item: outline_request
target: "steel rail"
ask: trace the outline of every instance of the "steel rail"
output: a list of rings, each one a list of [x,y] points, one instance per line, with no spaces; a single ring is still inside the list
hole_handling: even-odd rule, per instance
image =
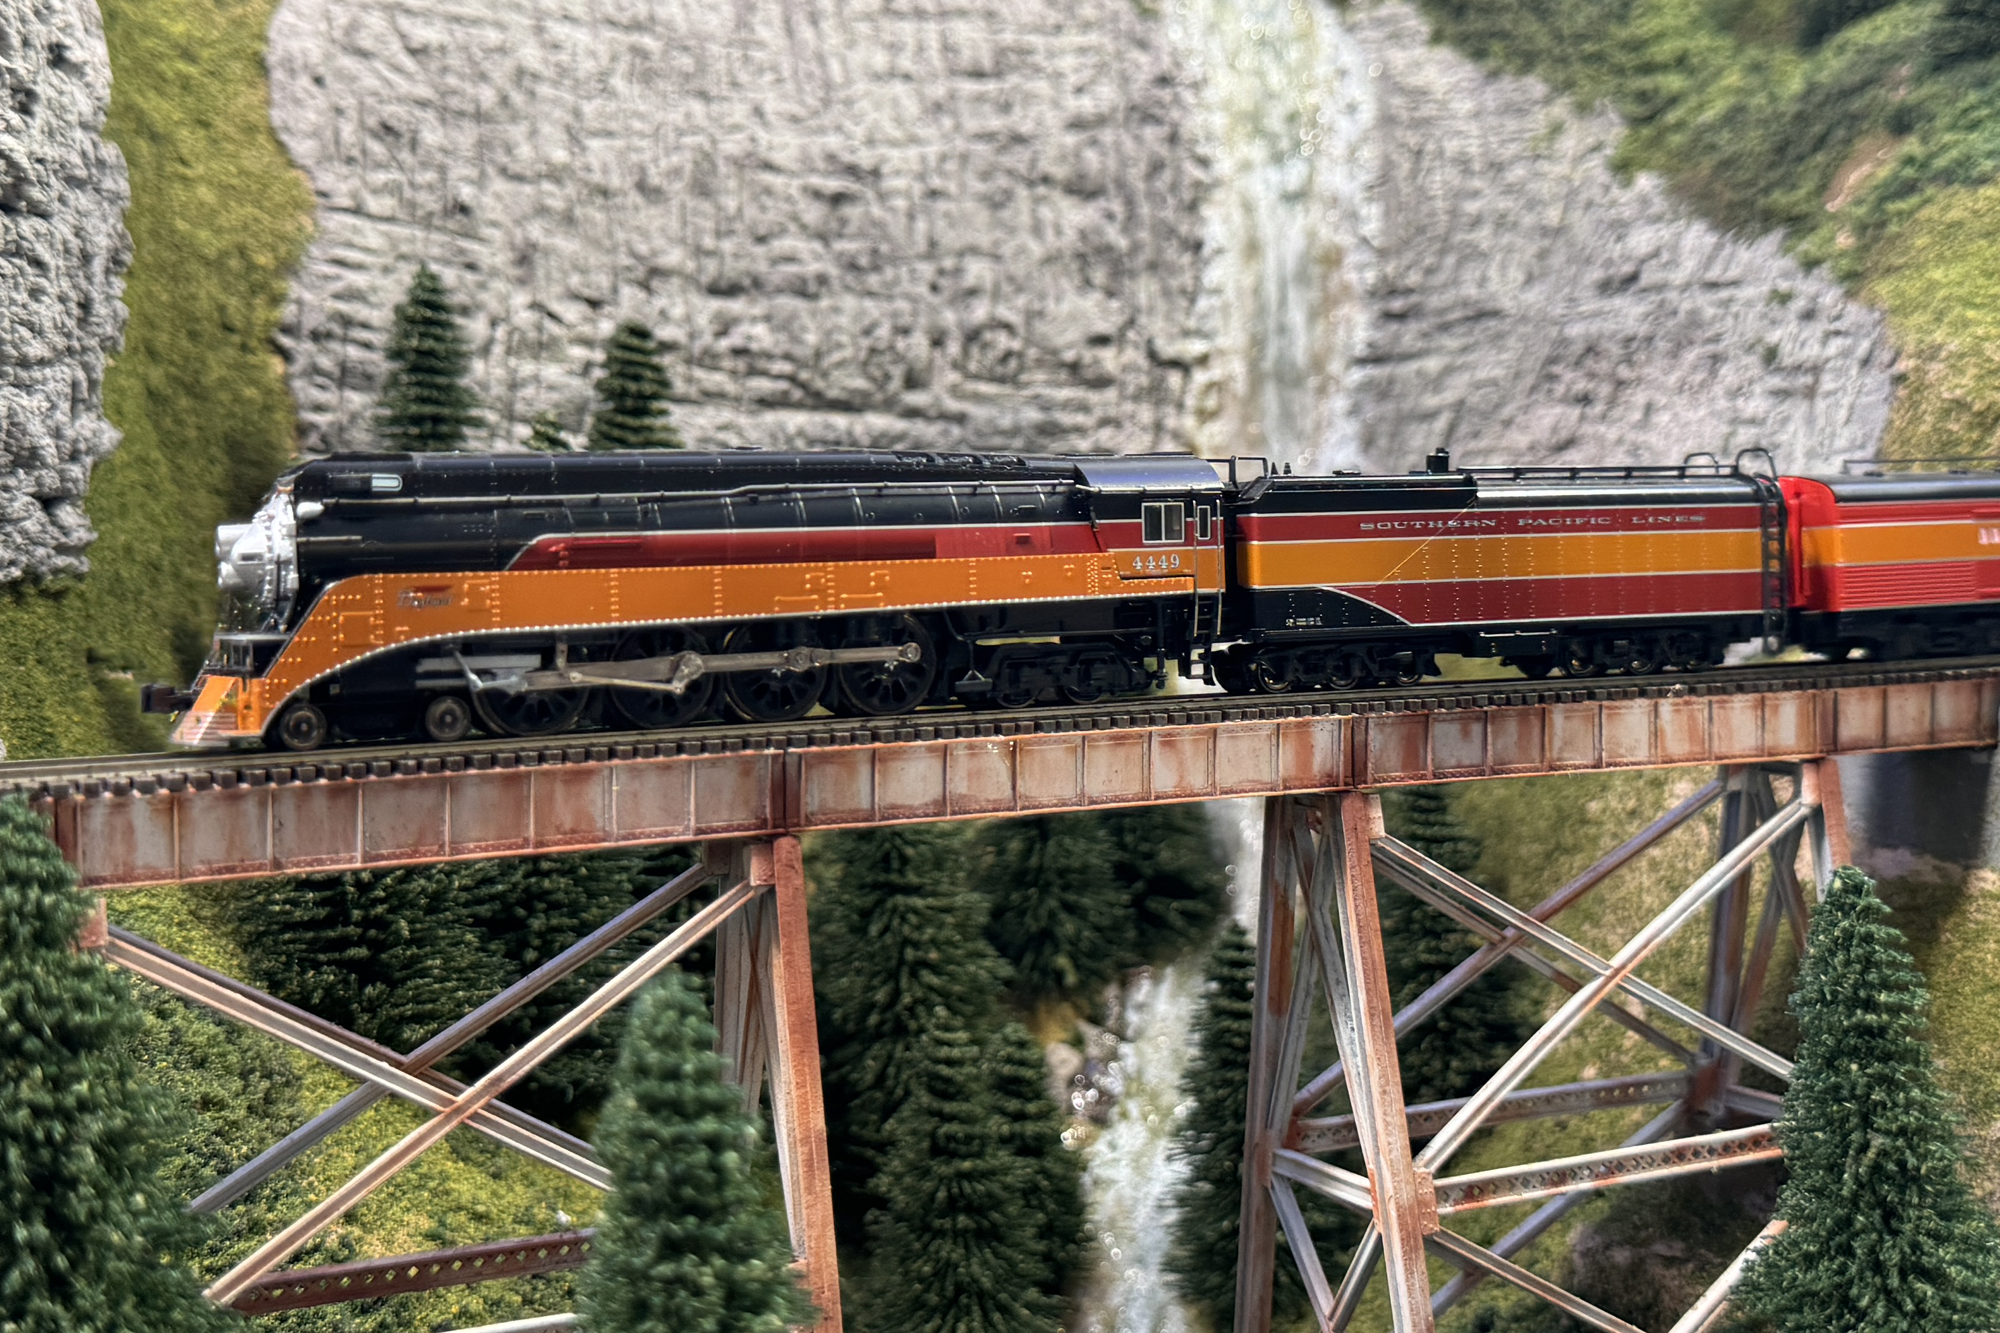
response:
[[[1572,1294],[1508,1260],[1449,1231],[1443,1229],[1426,1236],[1426,1244],[1444,1258],[1465,1270],[1477,1269],[1508,1282],[1532,1294],[1574,1318],[1606,1333],[1645,1333],[1641,1329]]]
[[[1609,971],[1577,991],[1467,1102],[1417,1156],[1416,1166],[1435,1171],[1474,1133],[1497,1102],[1516,1088],[1563,1038],[1649,956],[1730,883],[1773,840],[1808,817],[1813,808],[1795,801],[1753,832],[1721,858],[1670,905],[1637,933],[1609,962]]]
[[[1533,908],[1527,914],[1544,923],[1565,911],[1617,871],[1714,802],[1722,793],[1723,783],[1712,780]],[[1528,937],[1520,930],[1510,929],[1463,960],[1395,1015],[1394,1028],[1399,1039],[1526,942]],[[1344,1067],[1337,1062],[1302,1088],[1292,1103],[1295,1114],[1304,1115],[1340,1085]]]
[[[631,995],[768,886],[743,882],[725,891],[665,939],[657,943],[558,1020],[501,1061],[434,1118],[408,1134],[321,1202],[266,1242],[207,1288],[206,1297],[216,1304],[230,1305],[250,1286],[449,1133],[477,1115],[481,1108],[611,1009]]]
[[[1578,1190],[1593,1190],[1782,1158],[1772,1125],[1761,1125],[1670,1140],[1644,1146],[1619,1148],[1439,1179],[1435,1183],[1440,1216],[1508,1205]]]
[[[1548,681],[1512,680],[1447,681],[1425,686],[1274,696],[1233,696],[1215,690],[1136,696],[1101,703],[1001,711],[949,708],[885,718],[814,717],[791,723],[725,724],[654,731],[576,732],[540,738],[498,738],[442,744],[414,743],[337,747],[302,753],[263,750],[193,751],[0,762],[0,795],[102,797],[295,781],[353,781],[402,775],[752,751],[761,752],[1229,722],[1450,711],[1616,700],[1731,696],[1821,689],[1931,683],[2000,677],[2000,658],[1964,658],[1917,664],[1862,662],[1735,667],[1700,673]]]
[[[304,1051],[362,1081],[378,1084],[397,1096],[435,1112],[454,1105],[462,1084],[429,1081],[398,1067],[349,1033],[302,1022],[286,1006],[236,982],[224,986],[198,966],[115,928],[101,951],[107,960],[179,996],[196,1001],[237,1022]],[[468,1122],[468,1127],[597,1189],[610,1190],[611,1178],[589,1145],[509,1108],[511,1115],[500,1115],[501,1108],[485,1108]]]
[[[407,1055],[390,1061],[411,1074],[428,1069],[540,994],[625,939],[706,882],[718,876],[699,863],[628,908],[436,1034]],[[210,1187],[188,1205],[189,1212],[206,1213],[225,1207],[388,1095],[379,1083],[361,1086]]]
[[[1493,894],[1393,838],[1384,838],[1375,844],[1376,859],[1400,885],[1429,901],[1432,888],[1473,905],[1510,929],[1519,930],[1577,966],[1601,978],[1612,974],[1612,963],[1563,934],[1534,919]],[[1628,974],[1616,983],[1617,988],[1640,1003],[1669,1016],[1741,1058],[1788,1082],[1792,1075],[1793,1063],[1637,976]],[[1802,823],[1811,807],[1795,804],[1797,823]]]

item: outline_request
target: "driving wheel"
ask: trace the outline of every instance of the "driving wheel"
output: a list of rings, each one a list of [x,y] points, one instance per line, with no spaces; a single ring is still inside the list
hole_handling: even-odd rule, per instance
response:
[[[790,721],[804,716],[820,701],[830,674],[824,666],[801,672],[778,669],[725,673],[721,693],[728,706],[741,719],[752,722]],[[782,652],[795,648],[819,646],[812,626],[796,623],[757,623],[732,629],[723,642],[722,654]]]
[[[473,695],[474,708],[484,728],[497,736],[534,737],[558,734],[573,727],[583,712],[590,694],[587,688],[538,691],[523,691],[511,694],[495,690],[482,690]]]
[[[708,712],[715,689],[715,677],[705,674],[694,679],[679,696],[661,689],[609,687],[608,695],[616,712],[627,722],[639,729],[665,729],[683,726]],[[704,655],[708,651],[706,642],[700,634],[677,626],[635,632],[619,642],[612,654],[613,661],[631,661],[690,652]]]
[[[845,664],[834,669],[842,711],[858,716],[890,716],[912,712],[929,696],[939,668],[931,637],[914,617],[899,617],[889,621],[871,621],[846,638],[844,647],[859,647],[916,645],[921,653],[915,661]]]

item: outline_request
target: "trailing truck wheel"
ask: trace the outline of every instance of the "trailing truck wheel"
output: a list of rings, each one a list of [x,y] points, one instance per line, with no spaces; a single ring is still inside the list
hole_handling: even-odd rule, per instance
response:
[[[470,705],[460,695],[446,694],[433,699],[424,711],[422,723],[425,735],[436,743],[452,743],[463,739],[470,731],[473,719]]]
[[[474,696],[474,707],[483,727],[494,735],[524,737],[553,735],[569,730],[581,716],[590,695],[589,689],[566,689],[549,691],[524,691],[513,694],[484,689]]]
[[[1251,659],[1248,668],[1248,673],[1253,686],[1259,693],[1278,694],[1289,692],[1293,686],[1288,670],[1289,662],[1286,657],[1274,654],[1261,654]]]
[[[715,676],[703,675],[690,682],[679,696],[658,689],[610,687],[607,692],[615,711],[635,728],[651,730],[681,727],[707,714],[714,696]],[[613,661],[631,661],[689,652],[707,654],[707,642],[696,632],[682,628],[670,627],[633,633],[619,642],[612,655]]]
[[[311,751],[324,744],[328,734],[328,724],[324,712],[310,703],[298,702],[286,709],[280,717],[275,730],[280,741],[286,749],[297,752]]]

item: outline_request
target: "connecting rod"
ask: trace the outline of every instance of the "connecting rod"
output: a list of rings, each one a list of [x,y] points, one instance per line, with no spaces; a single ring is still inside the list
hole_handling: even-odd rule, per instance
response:
[[[622,912],[436,1034],[395,1063],[412,1075],[432,1067],[510,1014],[625,939],[717,874],[699,863]],[[380,1083],[366,1083],[209,1188],[187,1205],[190,1212],[207,1213],[222,1209],[390,1094]]]
[[[1505,1096],[1514,1090],[1579,1022],[1628,978],[1634,969],[1730,883],[1772,841],[1808,818],[1813,808],[1796,800],[1772,817],[1717,862],[1609,960],[1607,971],[1577,991],[1467,1102],[1415,1158],[1415,1167],[1435,1171],[1464,1144]]]
[[[251,1285],[456,1128],[470,1121],[485,1105],[659,973],[766,887],[745,881],[730,888],[551,1025],[501,1061],[428,1122],[417,1128],[300,1218],[275,1235],[208,1288],[206,1298],[219,1305],[230,1305]]]

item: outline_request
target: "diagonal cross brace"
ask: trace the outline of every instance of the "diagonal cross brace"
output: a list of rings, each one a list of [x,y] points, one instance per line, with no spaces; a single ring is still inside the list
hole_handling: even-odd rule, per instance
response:
[[[717,874],[699,862],[596,929],[392,1063],[413,1074],[432,1067],[506,1017],[634,933]],[[390,1094],[380,1083],[366,1083],[203,1192],[188,1205],[190,1212],[207,1213],[222,1209]]]
[[[362,1040],[330,1024],[305,1022],[282,1003],[239,983],[232,983],[147,942],[116,930],[100,950],[107,960],[171,992],[204,1005],[229,1018],[304,1051],[354,1077],[382,1086],[387,1092],[435,1111],[451,1105],[458,1089],[433,1074],[430,1080],[408,1073],[369,1050]],[[510,1108],[496,1107],[484,1110],[469,1126],[541,1163],[600,1189],[609,1189],[610,1179],[588,1145]]]
[[[437,1115],[381,1155],[312,1209],[274,1236],[209,1287],[205,1294],[214,1304],[231,1305],[250,1286],[455,1129],[467,1123],[491,1101],[659,973],[767,886],[745,882],[730,888],[609,980],[583,1001],[483,1075]]]

